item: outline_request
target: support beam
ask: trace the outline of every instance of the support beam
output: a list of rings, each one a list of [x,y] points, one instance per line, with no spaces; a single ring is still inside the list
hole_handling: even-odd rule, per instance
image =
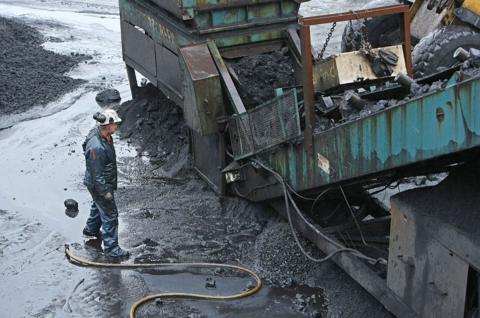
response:
[[[134,68],[133,68],[127,64],[126,65],[127,74],[128,78],[132,97],[134,99],[138,97],[138,94],[139,88],[137,84],[137,80]]]
[[[410,7],[407,5],[394,5],[392,6],[387,6],[378,8],[362,10],[346,12],[342,13],[325,15],[320,16],[306,17],[300,17],[300,23],[304,26],[311,26],[321,24],[325,24],[329,23],[345,21],[375,17],[388,15],[399,14],[409,12]]]
[[[333,257],[332,260],[367,291],[375,297],[378,301],[384,305],[386,309],[398,317],[418,317],[418,315],[408,306],[391,290],[387,287],[386,280],[381,278],[379,274],[361,260],[349,253],[340,253]],[[300,217],[296,217],[295,213],[291,207],[292,219],[294,227],[304,236],[320,248],[325,254],[329,254],[337,250],[336,246],[326,240],[319,234],[319,230],[310,226],[310,224],[305,223]],[[283,200],[278,200],[271,205],[282,215],[286,217],[285,205]]]
[[[313,60],[311,52],[311,38],[310,27],[306,25],[301,25],[302,58],[303,72],[303,88],[304,100],[305,122],[304,136],[306,152],[311,156],[314,154],[313,144],[313,129],[315,124],[314,119],[314,107],[313,74]]]
[[[412,52],[411,35],[410,20],[411,20],[409,11],[405,11],[403,15],[404,38],[405,43],[404,46],[404,52],[407,71],[408,75],[413,78],[413,71]]]
[[[227,95],[236,114],[241,114],[246,112],[246,109],[234,83],[220,53],[214,41],[208,41],[208,46],[216,65],[224,84],[226,89]]]

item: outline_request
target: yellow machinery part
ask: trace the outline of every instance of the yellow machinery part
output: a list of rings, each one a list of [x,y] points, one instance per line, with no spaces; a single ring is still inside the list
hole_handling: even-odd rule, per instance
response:
[[[463,7],[468,9],[473,12],[479,15],[480,15],[480,1],[478,0],[465,0],[463,3]]]

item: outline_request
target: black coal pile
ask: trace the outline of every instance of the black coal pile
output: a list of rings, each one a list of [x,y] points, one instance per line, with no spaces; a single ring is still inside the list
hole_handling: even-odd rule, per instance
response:
[[[26,25],[18,20],[8,19],[0,17],[0,75],[0,92],[0,113],[15,113],[22,112],[33,106],[42,105],[55,100],[84,82],[78,79],[74,79],[64,75],[79,63],[87,59],[87,56],[80,54],[74,54],[70,56],[62,55],[43,49],[41,45],[44,41],[43,36],[35,29]]]
[[[244,103],[247,108],[251,108],[267,101],[275,97],[275,88],[291,87],[296,85],[293,60],[287,47],[281,50],[270,53],[243,57],[234,61],[228,63],[233,69],[237,76],[240,85],[239,92]]]
[[[121,125],[120,133],[120,137],[135,145],[139,154],[148,158],[155,165],[162,166],[164,170],[168,171],[169,176],[175,175],[188,166],[190,158],[188,152],[188,142],[186,130],[186,126],[183,120],[183,115],[181,109],[177,106],[163,94],[159,92],[157,88],[151,84],[140,88],[140,94],[141,98],[123,103],[119,109],[119,114],[123,121]]]

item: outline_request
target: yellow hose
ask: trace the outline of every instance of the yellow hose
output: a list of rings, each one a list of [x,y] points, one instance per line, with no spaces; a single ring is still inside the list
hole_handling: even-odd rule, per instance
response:
[[[147,296],[137,301],[131,306],[130,313],[130,318],[135,318],[136,311],[140,306],[149,301],[159,298],[178,298],[198,300],[211,300],[215,301],[222,300],[235,300],[251,296],[260,290],[262,283],[260,277],[254,272],[249,269],[240,266],[214,263],[160,263],[138,264],[126,264],[104,263],[91,261],[80,257],[71,252],[68,243],[65,246],[65,252],[67,259],[73,264],[88,267],[115,268],[129,269],[146,268],[154,268],[178,266],[179,267],[188,267],[211,268],[211,267],[232,269],[247,273],[250,276],[255,280],[255,287],[247,291],[238,294],[223,296],[213,296],[200,294],[176,292],[164,292]]]

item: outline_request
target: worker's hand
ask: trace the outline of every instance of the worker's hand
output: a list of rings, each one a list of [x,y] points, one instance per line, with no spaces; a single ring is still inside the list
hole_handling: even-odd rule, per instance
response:
[[[111,200],[113,199],[113,196],[111,192],[109,192],[105,194],[104,197],[105,199],[110,201]]]

